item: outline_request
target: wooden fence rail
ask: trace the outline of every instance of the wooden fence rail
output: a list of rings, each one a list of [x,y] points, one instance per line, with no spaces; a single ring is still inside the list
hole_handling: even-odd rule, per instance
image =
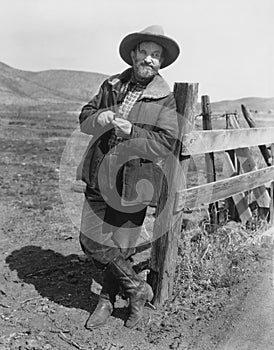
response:
[[[194,131],[185,135],[182,154],[185,155],[193,155],[212,152],[222,151],[226,151],[230,149],[236,149],[236,154],[238,154],[240,160],[244,159],[242,166],[245,168],[246,159],[249,167],[251,161],[247,154],[247,147],[256,146],[266,144],[274,144],[274,127],[270,128],[237,129],[225,130],[203,131]],[[272,165],[271,167],[260,169],[261,170],[250,171],[250,166],[247,170],[248,172],[234,177],[195,187],[181,190],[176,193],[176,198],[174,208],[174,212],[178,212],[184,208],[192,208],[215,202],[252,189],[256,189],[268,182],[274,181],[274,169]],[[256,196],[260,202],[260,193]]]
[[[219,180],[215,182],[209,183],[195,187],[181,190],[176,192],[176,199],[174,207],[174,212],[177,212],[185,208],[193,208],[198,207],[233,196],[233,195],[247,191],[256,188],[274,180],[274,165],[266,168],[261,169],[238,175],[231,178]]]
[[[184,136],[182,151],[182,155],[194,155],[206,153],[223,151],[246,147],[250,147],[255,146],[266,144],[270,144],[274,143],[274,127],[264,127],[262,128],[249,128],[239,129],[223,130],[201,131],[194,131]]]

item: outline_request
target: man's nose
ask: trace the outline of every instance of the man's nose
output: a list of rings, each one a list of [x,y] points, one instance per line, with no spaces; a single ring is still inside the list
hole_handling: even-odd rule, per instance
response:
[[[153,61],[151,55],[149,55],[145,57],[145,62],[148,63],[152,63]]]

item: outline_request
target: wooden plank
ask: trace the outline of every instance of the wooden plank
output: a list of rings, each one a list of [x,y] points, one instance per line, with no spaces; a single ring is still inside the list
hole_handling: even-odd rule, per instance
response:
[[[212,130],[211,113],[209,96],[202,96],[201,101],[202,110],[203,122],[203,129],[206,130]],[[207,153],[205,154],[206,168],[207,182],[211,182],[216,181],[216,174],[214,160],[214,154],[212,151],[211,153]]]
[[[233,198],[234,197],[230,197],[225,200],[228,211],[228,217],[232,220],[236,221],[237,222],[241,220]],[[240,174],[240,164],[236,156],[235,150],[230,150],[226,151],[229,155],[231,159],[233,165],[235,169],[235,173],[234,176]],[[231,121],[230,123],[231,118],[234,118],[238,120],[238,114],[236,113],[226,113],[226,129],[231,129]]]
[[[274,127],[265,127],[263,128],[252,128],[254,129],[247,128],[239,129],[223,130],[201,131],[193,131],[185,135],[183,142],[182,155],[193,155],[214,152],[222,151],[239,148],[246,147],[256,146],[260,144],[270,144],[274,142]]]
[[[236,155],[240,163],[242,170],[246,173],[255,170],[257,170],[257,167],[249,149],[247,148],[244,148],[240,149],[235,149]],[[253,190],[255,199],[256,200],[259,207],[264,208],[269,208],[270,206],[270,197],[267,190],[266,189],[265,185],[261,185],[263,186],[258,187]]]
[[[245,107],[242,103],[241,107],[243,115],[248,124],[250,128],[255,128],[256,126],[255,121],[253,120],[251,112],[249,111],[247,107]],[[267,145],[260,145],[258,146],[265,161],[268,166],[271,166],[270,154],[266,146]]]
[[[170,156],[167,163],[168,174],[168,182],[171,188],[163,187],[161,193],[156,213],[153,234],[153,241],[150,262],[150,271],[147,280],[152,286],[154,293],[153,303],[156,305],[170,299],[173,289],[174,279],[178,253],[178,240],[181,236],[182,220],[182,212],[174,213],[173,209],[176,195],[177,189],[186,187],[186,176],[189,160],[185,159],[179,162],[180,152],[180,144],[178,141],[178,146],[175,152],[176,157]],[[182,140],[185,132],[189,132],[194,124],[194,112],[198,94],[198,84],[182,83],[175,83],[174,90],[174,95],[176,100],[179,123],[179,140]]]
[[[249,207],[248,203],[248,199],[245,195],[244,193],[238,193],[234,195],[233,194],[232,198],[236,207],[241,221],[244,225],[249,221],[252,219],[252,213]],[[236,170],[232,162],[231,158],[229,154],[225,152],[224,154],[223,173],[226,177],[230,177],[235,176],[236,172]]]
[[[211,109],[209,96],[205,95],[201,97],[202,114],[203,120],[203,129],[206,130],[212,130]],[[213,152],[209,153],[205,153],[205,164],[207,180],[208,183],[215,181],[216,181],[216,172],[214,154]],[[210,229],[211,227],[213,232],[217,226],[219,221],[218,218],[218,202],[214,203],[210,203],[209,205],[210,225],[211,223]]]
[[[175,204],[174,207],[174,211],[177,212],[185,208],[193,208],[197,207],[230,197],[236,194],[241,193],[260,186],[270,181],[273,181],[274,175],[274,164],[273,166],[253,171],[243,174],[227,179],[219,180],[215,182],[177,191]]]
[[[246,147],[242,148],[239,148],[235,150],[236,156],[240,164],[241,169],[243,173],[249,172],[255,170],[257,170],[257,166],[254,160],[250,150]],[[270,206],[270,197],[264,185],[254,189],[254,195],[256,200],[259,207],[264,208],[269,208]],[[235,117],[231,116],[229,119],[228,126],[235,129],[240,129],[240,127],[238,122]]]

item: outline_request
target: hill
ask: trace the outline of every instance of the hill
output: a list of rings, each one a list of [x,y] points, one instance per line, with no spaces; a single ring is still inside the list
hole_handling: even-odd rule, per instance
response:
[[[46,110],[68,110],[72,111],[77,110],[90,99],[97,91],[99,86],[107,76],[103,74],[89,72],[68,70],[48,70],[36,72],[20,70],[12,67],[4,63],[0,62],[0,110],[11,110],[20,108]],[[241,104],[246,105],[250,110],[267,112],[274,109],[274,98],[262,98],[253,97],[249,98],[244,98],[237,100],[230,100],[214,102],[211,105],[213,113],[218,113],[233,112],[236,110],[240,111]]]
[[[103,74],[69,70],[49,70],[37,72],[25,71],[13,68],[5,64],[0,62],[0,107],[2,110],[7,109],[12,109],[15,107],[39,109],[58,109],[73,110],[77,109],[89,100],[97,91],[100,84],[107,76]]]
[[[246,97],[248,98],[243,98],[235,100],[226,100],[222,101],[214,102],[211,104],[212,112],[215,113],[222,113],[231,112],[231,113],[236,111],[240,112],[241,110],[241,104],[247,106],[250,110],[259,112],[263,112],[274,111],[274,98],[268,98],[250,97]]]

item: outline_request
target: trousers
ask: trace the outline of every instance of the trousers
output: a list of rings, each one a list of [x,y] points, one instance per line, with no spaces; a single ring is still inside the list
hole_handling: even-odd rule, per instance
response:
[[[147,207],[140,208],[136,206],[136,212],[133,207],[129,212],[120,209],[118,210],[110,206],[102,199],[98,200],[85,195],[82,213],[80,233],[80,237],[79,238],[81,246],[86,255],[102,265],[106,265],[120,255],[127,259],[136,252],[136,245],[141,232],[142,225],[145,219]]]

